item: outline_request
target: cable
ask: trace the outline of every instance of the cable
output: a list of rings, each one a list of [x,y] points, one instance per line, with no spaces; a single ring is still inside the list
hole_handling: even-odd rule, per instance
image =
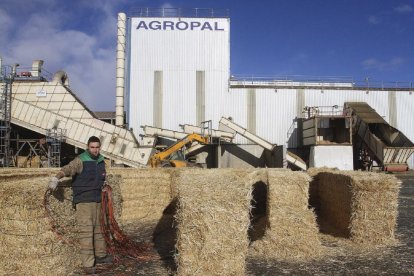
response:
[[[127,257],[141,261],[148,261],[160,258],[152,251],[153,245],[149,244],[137,243],[126,236],[120,228],[114,216],[113,204],[112,189],[109,185],[105,184],[102,193],[101,213],[100,220],[101,230],[107,246],[107,252],[113,256],[115,263],[120,263],[121,257]],[[74,246],[79,246],[79,243],[73,239],[67,239],[64,234],[69,232],[62,226],[58,225],[57,221],[53,218],[50,206],[50,198],[54,191],[47,189],[44,195],[43,205],[44,205],[46,216],[50,224],[52,232],[54,232],[59,240],[63,243]]]
[[[107,244],[107,249],[109,253],[113,255],[114,259],[119,262],[119,256],[130,257],[142,261],[146,261],[158,258],[152,251],[153,246],[148,244],[138,243],[132,240],[125,235],[120,228],[114,217],[112,191],[111,186],[105,185],[102,191],[102,204],[101,217],[100,219],[103,236]]]

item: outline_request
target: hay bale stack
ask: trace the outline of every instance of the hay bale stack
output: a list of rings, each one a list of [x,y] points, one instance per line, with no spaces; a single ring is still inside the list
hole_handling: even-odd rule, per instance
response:
[[[308,168],[307,173],[312,179],[309,184],[309,206],[314,209],[316,214],[317,214],[318,216],[320,207],[319,188],[319,174],[322,172],[327,172],[338,171],[338,169],[334,168],[323,167],[319,168]]]
[[[348,237],[354,242],[364,244],[380,245],[391,244],[395,242],[395,229],[398,212],[398,198],[400,183],[394,176],[376,173],[358,172],[347,172],[323,172],[319,174],[319,196],[321,201],[320,214],[322,220],[335,228],[338,233]]]
[[[10,177],[17,176],[20,178],[24,177],[39,176],[52,176],[56,174],[60,169],[58,168],[23,168],[25,169],[19,168],[2,168],[0,171],[0,175],[2,178],[6,177]]]
[[[120,213],[120,218],[119,223],[123,224],[134,223],[138,222],[143,224],[156,222],[161,219],[164,209],[168,206],[172,199],[171,194],[171,170],[167,169],[126,169],[112,168],[108,170],[108,174],[121,176],[120,185],[120,192],[121,196],[114,201],[119,203],[122,199],[122,210]]]
[[[177,226],[176,260],[178,267],[177,271],[178,275],[245,275],[245,259],[247,254],[249,241],[247,235],[249,224],[249,216],[252,186],[246,182],[246,173],[241,171],[226,169],[212,169],[210,170],[183,170],[177,171],[173,178],[173,183],[177,187],[178,207],[176,216]]]
[[[0,246],[2,249],[0,252],[0,266],[4,275],[70,275],[74,273],[78,265],[78,261],[75,254],[76,250],[71,246],[63,244],[58,240],[55,233],[51,231],[50,224],[45,214],[45,210],[43,204],[43,198],[46,186],[50,176],[43,176],[43,172],[37,175],[33,172],[25,175],[20,170],[16,175],[12,177],[6,173],[5,175],[0,174],[0,208],[2,211],[0,218]]]
[[[252,252],[255,256],[262,257],[269,259],[291,260],[300,259],[308,259],[318,257],[322,252],[322,247],[318,235],[318,229],[315,216],[312,210],[308,208],[308,194],[310,177],[305,173],[279,169],[268,169],[268,178],[267,223],[268,227],[263,238],[252,243]]]

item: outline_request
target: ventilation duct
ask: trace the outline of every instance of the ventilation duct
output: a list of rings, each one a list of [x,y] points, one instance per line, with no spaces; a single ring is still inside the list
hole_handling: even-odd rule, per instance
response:
[[[61,70],[55,73],[53,78],[53,82],[57,82],[67,86],[69,85],[69,80],[66,72]]]
[[[31,76],[36,77],[40,77],[41,71],[44,61],[42,60],[34,60],[32,64]]]

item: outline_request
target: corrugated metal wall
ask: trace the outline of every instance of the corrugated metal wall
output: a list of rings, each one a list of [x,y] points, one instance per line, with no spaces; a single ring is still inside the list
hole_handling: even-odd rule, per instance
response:
[[[403,91],[390,92],[386,91],[369,91],[368,93],[364,90],[328,90],[306,89],[269,89],[255,89],[256,101],[256,134],[273,143],[284,145],[289,141],[289,147],[296,147],[295,126],[296,118],[301,116],[302,111],[304,106],[331,106],[338,105],[341,109],[345,101],[356,101],[366,102],[373,108],[388,122],[402,131],[408,137],[414,141],[414,131],[413,120],[406,115],[414,108],[414,94],[410,95],[409,92]],[[247,119],[250,109],[252,100],[246,95],[252,91],[246,87],[245,89],[238,88],[230,90],[229,94],[224,96],[226,109],[223,115],[233,117],[234,121],[239,124],[246,127],[252,118]],[[396,120],[396,125],[391,121]],[[397,100],[389,101],[394,98]]]
[[[129,73],[129,104],[128,108],[129,126],[133,128],[135,135],[143,134],[140,125],[151,125],[169,129],[178,130],[180,124],[197,124],[206,119],[218,119],[212,114],[221,114],[220,104],[215,101],[228,91],[229,63],[230,56],[229,49],[229,18],[131,18],[129,34],[130,34]],[[199,23],[202,27],[207,24],[213,29],[197,27]],[[163,22],[168,22],[166,28]],[[189,28],[180,31],[185,26]],[[172,23],[175,27],[170,27]]]
[[[409,114],[414,108],[414,95],[406,91],[344,90],[330,89],[321,86],[321,89],[287,88],[229,88],[229,62],[230,58],[229,39],[230,28],[229,19],[217,18],[132,18],[130,23],[129,84],[129,124],[137,135],[142,133],[140,125],[150,125],[179,131],[179,124],[198,124],[204,120],[212,120],[214,129],[218,127],[218,122],[222,116],[233,118],[234,122],[245,127],[270,142],[291,147],[297,147],[302,135],[297,132],[297,118],[301,117],[304,106],[331,106],[338,105],[340,109],[346,101],[366,102],[380,114],[389,123],[400,130],[410,139],[414,141],[414,121]],[[172,22],[209,22],[212,26],[216,23],[220,30],[201,30],[197,29],[177,30],[157,30],[137,28],[141,21],[148,25],[153,21],[163,22],[165,20]],[[237,143],[250,143],[239,135],[235,138]],[[411,157],[410,168],[414,168],[414,161]]]
[[[396,109],[391,111],[395,113],[397,118],[397,124],[393,126],[401,131],[412,141],[414,141],[414,118],[413,114],[414,106],[414,93],[404,92],[406,93],[400,93],[396,92]],[[411,156],[408,162],[411,169],[414,169],[414,156]]]

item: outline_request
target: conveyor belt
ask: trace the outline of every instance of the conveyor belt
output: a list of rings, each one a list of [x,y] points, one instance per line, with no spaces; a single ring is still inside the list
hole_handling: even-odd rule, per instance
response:
[[[266,149],[272,152],[276,147],[277,145],[273,144],[254,134],[250,132],[245,128],[224,117],[223,116],[220,120],[220,124],[222,124],[238,133],[244,137]],[[286,157],[287,161],[291,164],[303,170],[307,170],[307,166],[306,164],[301,158],[294,154],[290,152],[287,152]]]
[[[373,109],[366,102],[345,102],[345,108],[349,108],[353,118],[353,130],[357,138],[353,145],[359,149],[366,148],[371,158],[377,162],[385,170],[404,170],[408,168],[407,161],[410,156],[414,153],[414,144],[401,132],[397,129],[391,126]]]
[[[94,114],[82,103],[68,87],[58,82],[44,82],[38,81],[34,82],[14,81],[12,91],[12,113],[11,122],[25,128],[45,135],[49,129],[58,128],[66,131],[65,142],[80,148],[86,148],[86,144],[89,137],[93,135],[101,138],[101,152],[104,156],[133,167],[139,167],[146,166],[148,159],[151,154],[152,146],[139,147],[133,133],[126,129],[109,124],[96,118]]]

